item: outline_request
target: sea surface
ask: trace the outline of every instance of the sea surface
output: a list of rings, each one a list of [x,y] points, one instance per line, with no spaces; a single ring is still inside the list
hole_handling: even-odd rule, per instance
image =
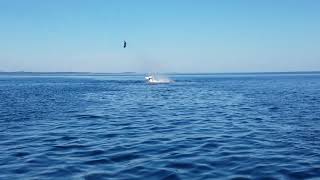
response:
[[[105,179],[231,179],[237,180],[254,179],[320,179],[320,73],[238,74],[173,74],[168,76],[176,82],[169,84],[150,85],[144,82],[144,76],[139,74],[73,74],[1,73],[0,78],[0,179],[90,179],[94,180]]]

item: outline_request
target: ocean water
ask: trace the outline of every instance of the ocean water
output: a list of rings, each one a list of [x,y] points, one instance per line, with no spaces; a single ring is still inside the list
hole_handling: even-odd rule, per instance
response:
[[[4,74],[0,75],[0,179],[172,179],[299,179],[320,179],[320,74],[226,74],[222,75],[208,74],[174,75],[170,76],[175,82],[171,84],[149,85],[145,83],[143,75],[79,74],[66,75],[56,74]]]

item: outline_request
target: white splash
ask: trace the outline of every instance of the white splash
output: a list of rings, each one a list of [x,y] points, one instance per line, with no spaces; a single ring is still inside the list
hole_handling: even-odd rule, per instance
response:
[[[155,73],[148,75],[144,78],[147,80],[147,83],[152,84],[170,83],[175,82],[168,77],[164,75],[154,74]]]

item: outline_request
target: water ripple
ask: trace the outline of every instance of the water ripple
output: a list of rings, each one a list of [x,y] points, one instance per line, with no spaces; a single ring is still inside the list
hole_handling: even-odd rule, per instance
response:
[[[202,76],[176,76],[176,83],[156,86],[149,86],[139,80],[139,76],[125,77],[71,77],[67,78],[57,77],[0,77],[0,179],[207,179],[231,179],[235,180],[252,179],[320,179],[320,148],[319,127],[320,115],[319,102],[320,76],[285,76]]]

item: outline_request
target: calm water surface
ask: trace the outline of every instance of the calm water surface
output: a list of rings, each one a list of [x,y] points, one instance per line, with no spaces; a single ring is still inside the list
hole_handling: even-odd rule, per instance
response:
[[[70,76],[44,75],[2,75],[0,77],[0,179],[209,179],[320,179],[320,74],[273,74],[213,75],[177,75],[171,76],[176,82],[172,84],[150,85],[145,83],[140,75],[125,76],[107,75],[74,75]]]

